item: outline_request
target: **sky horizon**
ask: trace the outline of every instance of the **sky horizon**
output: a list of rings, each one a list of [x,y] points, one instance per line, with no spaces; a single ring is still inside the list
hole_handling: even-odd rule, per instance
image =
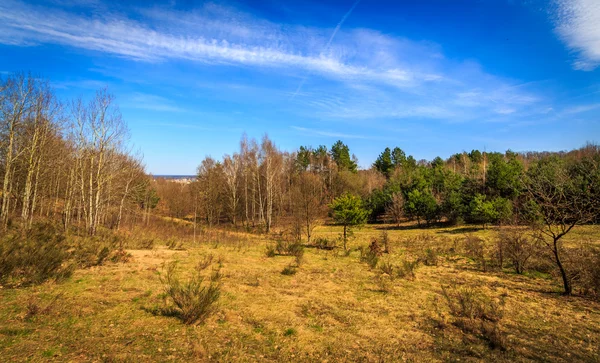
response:
[[[574,149],[600,140],[600,2],[595,0],[400,1],[360,0],[340,1],[180,1],[158,2],[132,1],[117,5],[105,0],[59,0],[37,1],[0,0],[0,74],[31,71],[48,79],[61,98],[88,97],[103,86],[113,93],[131,133],[131,143],[143,154],[147,172],[157,175],[193,175],[204,156],[218,157],[238,151],[242,133],[258,140],[266,133],[282,150],[293,151],[302,146],[330,146],[340,138],[367,169],[385,147],[399,147],[418,159],[448,158],[453,153],[475,149],[491,151],[557,151]]]

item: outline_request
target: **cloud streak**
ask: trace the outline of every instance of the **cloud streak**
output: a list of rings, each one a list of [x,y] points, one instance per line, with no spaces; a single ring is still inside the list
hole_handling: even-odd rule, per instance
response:
[[[143,63],[157,63],[172,60],[183,60],[209,67],[235,67],[263,72],[267,75],[298,78],[308,73],[312,75],[310,87],[302,82],[296,90],[283,90],[293,101],[292,107],[307,105],[312,116],[345,120],[377,118],[419,118],[445,120],[451,122],[475,120],[498,116],[515,116],[543,100],[526,86],[486,73],[477,63],[446,59],[438,45],[385,35],[370,29],[342,29],[343,24],[360,2],[356,0],[333,30],[273,23],[233,9],[210,3],[190,12],[181,12],[169,7],[159,7],[110,10],[95,2],[89,7],[83,2],[74,13],[68,5],[38,6],[12,0],[5,0],[0,3],[0,43],[25,46],[40,44],[57,44],[116,56]],[[138,101],[138,107],[180,113],[180,108],[164,100],[147,100]],[[301,86],[308,90],[300,93]]]
[[[580,70],[591,71],[600,65],[600,2],[597,0],[557,0],[556,26],[556,30],[563,42],[577,55],[577,59],[572,63],[574,68]]]

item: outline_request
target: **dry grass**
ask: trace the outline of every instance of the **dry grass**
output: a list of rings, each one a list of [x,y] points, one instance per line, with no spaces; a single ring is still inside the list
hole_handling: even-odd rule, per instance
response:
[[[348,243],[352,251],[347,257],[339,250],[306,249],[302,264],[292,276],[280,272],[295,261],[293,256],[265,257],[266,240],[240,233],[203,232],[195,245],[188,237],[181,250],[170,250],[157,241],[153,250],[130,250],[131,261],[79,270],[68,281],[18,289],[0,289],[0,351],[4,361],[42,360],[71,361],[163,361],[167,360],[234,361],[444,361],[448,360],[495,361],[597,361],[600,353],[600,304],[580,297],[560,297],[558,282],[548,278],[524,276],[497,271],[483,272],[475,268],[473,262],[461,255],[458,241],[468,232],[489,240],[495,235],[495,230],[470,230],[463,228],[389,229],[391,254],[384,256],[387,263],[401,265],[405,260],[415,261],[428,248],[438,253],[438,265],[421,265],[415,272],[415,279],[391,279],[384,293],[376,280],[380,271],[360,262],[358,247],[368,245],[371,238],[380,238],[382,226],[369,226],[355,232],[356,238]],[[201,325],[188,326],[173,318],[153,315],[147,311],[165,303],[158,272],[167,263],[176,259],[183,278],[208,259],[221,265],[221,295],[217,311]],[[491,299],[502,297],[505,306],[500,327],[506,350],[492,349],[484,337],[466,332],[452,323],[450,309],[444,302],[441,289],[451,281],[474,288]],[[600,228],[584,227],[568,241],[573,244],[583,234],[598,243]],[[317,229],[316,236],[335,239],[341,231],[338,227],[325,226]],[[42,308],[32,316],[31,301]]]

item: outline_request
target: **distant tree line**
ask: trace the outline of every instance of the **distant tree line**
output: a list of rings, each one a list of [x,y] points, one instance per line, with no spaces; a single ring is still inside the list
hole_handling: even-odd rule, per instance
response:
[[[549,211],[543,210],[548,201],[539,194],[547,192],[540,179],[561,176],[560,182],[580,183],[577,187],[581,194],[578,198],[589,202],[598,200],[600,153],[598,146],[591,144],[569,152],[536,152],[518,153],[510,151],[503,153],[474,151],[458,153],[445,160],[437,157],[430,161],[416,159],[399,148],[386,148],[368,170],[358,170],[357,159],[341,140],[329,147],[322,145],[316,148],[302,146],[295,152],[280,151],[266,135],[260,142],[243,136],[238,151],[219,160],[207,156],[200,164],[196,181],[188,185],[171,186],[180,191],[173,193],[180,202],[168,209],[171,216],[178,217],[194,214],[194,219],[210,226],[226,223],[269,232],[276,224],[286,228],[293,226],[309,238],[317,220],[334,217],[332,206],[336,198],[351,195],[361,199],[361,208],[365,210],[371,223],[386,221],[399,224],[406,220],[414,220],[419,227],[441,222],[451,225],[465,223],[478,224],[484,227],[490,225],[543,223]],[[590,213],[592,206],[581,205],[579,209],[587,217],[577,219],[586,223],[598,221],[598,217]],[[169,201],[168,193],[159,192],[160,197]]]

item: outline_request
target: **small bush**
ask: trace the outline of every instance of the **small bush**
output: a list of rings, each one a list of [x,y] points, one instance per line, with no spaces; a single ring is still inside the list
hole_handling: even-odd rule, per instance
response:
[[[389,254],[391,253],[390,240],[389,235],[387,230],[382,230],[380,239],[381,238],[383,246],[383,253]]]
[[[419,259],[421,263],[422,262],[427,266],[437,266],[438,264],[438,255],[436,250],[429,248],[427,248],[424,252]]]
[[[524,273],[529,260],[538,249],[533,239],[521,231],[502,231],[499,236],[498,240],[499,260],[500,268],[503,264],[504,256],[511,262],[516,273],[520,274]]]
[[[207,317],[215,310],[215,306],[220,296],[220,286],[218,281],[220,278],[220,274],[214,273],[209,282],[204,284],[204,279],[200,274],[196,273],[188,281],[182,281],[175,273],[176,264],[172,263],[167,266],[165,277],[160,279],[164,286],[166,296],[171,298],[175,307],[167,308],[162,311],[162,315],[176,316],[186,324],[196,324],[204,322]]]
[[[396,271],[396,275],[400,278],[411,279],[409,280],[415,279],[416,275],[415,276],[415,272],[418,266],[419,261],[412,261],[404,260],[402,264],[398,267]]]
[[[276,252],[276,248],[272,245],[267,245],[265,251],[265,256],[270,258],[275,257],[277,253]]]
[[[91,237],[73,237],[73,242],[72,257],[79,268],[89,268],[95,266],[99,266],[109,259],[116,247],[110,241],[108,242],[98,237],[93,238]]]
[[[454,318],[454,324],[465,332],[478,335],[487,340],[491,348],[506,349],[506,340],[500,329],[500,322],[504,315],[504,298],[494,300],[482,292],[472,287],[462,286],[458,286],[456,284],[446,287],[442,286],[442,294],[448,306],[450,313]]]
[[[394,276],[394,272],[396,269],[396,268],[393,264],[388,261],[383,261],[379,266],[379,268],[381,272],[382,273],[392,277]]]
[[[275,245],[267,245],[265,253],[267,257],[273,257],[277,255],[290,256],[295,257],[296,266],[299,267],[303,261],[304,251],[304,246],[300,242],[296,241],[288,242],[290,241],[279,239]]]
[[[297,270],[296,267],[295,267],[291,265],[287,265],[281,272],[282,275],[284,275],[288,276],[296,274]]]
[[[488,262],[487,251],[484,239],[471,235],[467,235],[464,240],[465,244],[465,250],[467,257],[471,258],[478,266],[480,268],[484,271],[488,271]]]
[[[371,269],[374,269],[377,265],[379,261],[379,257],[377,253],[373,252],[370,248],[368,249],[363,248],[365,247],[361,247],[360,250],[361,255],[360,257],[360,261],[368,264]]]
[[[335,240],[330,240],[326,238],[319,237],[314,240],[314,246],[319,249],[327,250],[331,250],[335,248],[336,244]]]
[[[183,243],[183,242],[176,240],[178,239],[173,238],[169,238],[166,242],[166,245],[169,249],[174,250],[184,250]]]
[[[71,255],[70,248],[66,242],[64,236],[51,224],[36,224],[28,232],[16,232],[0,241],[0,283],[15,287],[38,284],[48,280],[60,280],[68,277],[72,274],[74,267],[70,260]]]
[[[567,265],[569,276],[574,288],[580,293],[593,298],[600,299],[600,249],[590,246],[585,243],[577,248],[565,249],[563,252],[565,265]]]
[[[205,256],[203,256],[203,257],[197,264],[195,268],[197,270],[196,271],[200,272],[208,268],[212,264],[214,257],[214,255],[213,254],[209,254]]]
[[[442,286],[442,294],[446,301],[452,315],[456,317],[462,317],[472,319],[478,319],[492,321],[499,321],[503,316],[503,311],[504,301],[496,302],[491,299],[486,295],[472,287],[451,285],[447,287]]]
[[[369,247],[370,252],[375,255],[377,256],[381,256],[383,253],[381,246],[376,238],[372,238]]]

